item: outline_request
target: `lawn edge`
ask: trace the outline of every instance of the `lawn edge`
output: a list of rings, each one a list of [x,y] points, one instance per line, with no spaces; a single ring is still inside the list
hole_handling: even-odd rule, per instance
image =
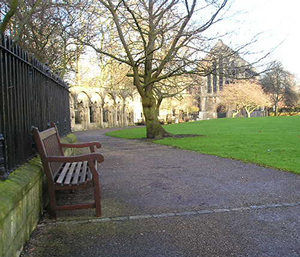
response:
[[[148,142],[154,143],[160,145],[168,146],[173,148],[182,150],[187,151],[199,153],[205,155],[214,156],[220,158],[233,160],[238,161],[249,164],[254,164],[258,166],[266,168],[270,168],[285,172],[292,173],[298,175],[300,175],[300,172],[295,171],[277,167],[259,163],[253,162],[249,160],[246,160],[233,157],[226,157],[215,154],[204,153],[200,151],[188,149],[185,149],[178,146],[174,146],[166,144],[164,144],[160,142],[155,142],[162,139],[147,139],[146,137],[140,138],[131,138],[121,137],[114,135],[109,135],[110,132],[108,132],[104,135],[111,137],[124,139],[131,140],[140,140],[140,141],[144,140]],[[121,131],[121,129],[119,130],[115,130],[117,131]],[[204,135],[200,135],[198,136],[202,136]]]

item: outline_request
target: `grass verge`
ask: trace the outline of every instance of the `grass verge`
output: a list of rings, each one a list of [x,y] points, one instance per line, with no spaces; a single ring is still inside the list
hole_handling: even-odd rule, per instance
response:
[[[292,117],[269,117],[257,118],[219,119],[169,125],[165,126],[166,130],[174,134],[194,134],[205,135],[201,137],[173,138],[167,138],[153,141],[159,144],[174,146],[179,148],[222,157],[236,159],[254,163],[265,166],[272,167],[300,174],[300,116],[294,116]],[[146,134],[145,127],[108,132],[107,135],[117,137],[133,139],[145,138]]]

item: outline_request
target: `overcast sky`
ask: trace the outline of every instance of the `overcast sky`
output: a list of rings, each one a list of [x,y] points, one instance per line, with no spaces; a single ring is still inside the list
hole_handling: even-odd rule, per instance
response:
[[[232,42],[224,42],[231,44],[238,41],[240,42],[244,42],[257,33],[262,32],[259,42],[255,46],[255,50],[260,51],[262,50],[267,51],[274,49],[270,57],[272,59],[281,61],[285,69],[296,75],[298,81],[300,82],[300,0],[228,0],[231,4],[230,12],[226,15],[233,15],[225,21],[221,27],[228,29],[233,28],[234,33],[231,37]]]

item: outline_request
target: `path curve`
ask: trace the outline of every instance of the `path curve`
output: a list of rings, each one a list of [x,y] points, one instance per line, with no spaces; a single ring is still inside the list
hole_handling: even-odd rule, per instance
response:
[[[64,214],[56,222],[45,220],[32,237],[39,239],[30,243],[27,248],[36,247],[31,256],[145,256],[250,256],[300,256],[299,214],[300,210],[300,177],[295,174],[241,162],[155,144],[140,140],[131,140],[108,137],[104,134],[112,129],[76,132],[79,141],[100,141],[102,145],[100,152],[104,155],[105,160],[101,168],[101,176],[103,196],[103,217],[99,219],[93,217],[94,212],[79,212],[76,219],[67,217],[75,212]],[[65,245],[63,249],[46,243],[45,237],[57,234],[58,229],[63,235],[53,241]],[[79,200],[88,198],[86,192],[78,194]],[[44,251],[38,247],[43,243]],[[69,196],[61,198],[67,201]]]

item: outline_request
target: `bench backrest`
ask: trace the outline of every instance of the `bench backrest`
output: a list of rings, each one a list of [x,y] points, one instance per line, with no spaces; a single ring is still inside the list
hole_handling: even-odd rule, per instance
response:
[[[56,127],[53,123],[52,127],[44,131],[40,132],[37,128],[33,128],[33,133],[39,154],[40,154],[44,169],[48,178],[53,180],[53,178],[55,175],[59,170],[61,166],[61,163],[57,163],[53,162],[49,163],[47,162],[46,157],[53,156],[64,156],[64,154],[62,148],[60,144],[60,138]]]

